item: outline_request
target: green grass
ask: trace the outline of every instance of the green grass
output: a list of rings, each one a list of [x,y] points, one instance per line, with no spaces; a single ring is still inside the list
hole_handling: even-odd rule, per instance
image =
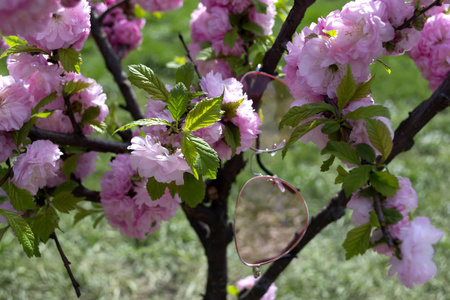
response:
[[[449,267],[450,247],[449,230],[450,206],[447,197],[450,156],[446,148],[450,139],[450,116],[447,110],[435,118],[415,139],[416,145],[412,150],[399,156],[388,168],[397,175],[410,177],[419,197],[419,206],[413,216],[428,216],[434,225],[445,232],[445,236],[435,248],[435,261],[438,267],[438,275],[423,286],[408,290],[395,279],[387,276],[387,258],[370,252],[346,262],[342,243],[348,230],[352,228],[349,214],[324,230],[298,256],[276,282],[278,299],[448,299],[450,278]],[[199,242],[180,209],[170,223],[165,222],[156,233],[143,241],[123,236],[103,220],[95,230],[89,220],[72,226],[73,215],[62,215],[60,241],[72,265],[72,269],[82,288],[82,299],[199,299],[205,287],[206,260]],[[7,233],[0,245],[0,299],[75,299],[75,293],[52,240],[41,247],[42,258],[28,259],[13,236]],[[197,4],[193,1],[185,1],[185,6],[181,10],[165,14],[162,20],[152,18],[148,21],[143,45],[126,59],[122,65],[143,63],[151,67],[170,84],[175,70],[166,70],[165,65],[175,56],[184,56],[184,51],[175,34],[179,31],[189,40],[188,16]],[[375,100],[389,106],[393,113],[393,129],[419,103],[431,94],[412,61],[405,57],[393,58],[382,59],[392,67],[393,73],[389,76],[380,65],[375,65],[373,71],[376,75],[373,87],[373,96]],[[302,194],[308,203],[312,215],[318,212],[338,190],[332,172],[320,174],[319,167],[322,160],[315,146],[298,144],[288,154],[284,162],[274,157],[271,166],[279,176],[302,188]],[[94,78],[103,85],[109,102],[120,101],[120,96],[93,43],[89,43],[83,54],[84,62],[81,70],[85,76]],[[228,247],[229,269],[229,283],[233,284],[239,279],[251,274],[251,269],[241,264],[233,245]],[[315,21],[319,15],[326,15],[329,10],[340,8],[345,1],[317,1],[307,13],[307,22]],[[97,172],[88,184],[97,189],[102,170],[106,169],[110,155],[103,155]],[[241,174],[230,198],[230,212],[232,212],[239,186],[252,176],[247,169]],[[141,103],[145,103],[145,94],[139,93]]]

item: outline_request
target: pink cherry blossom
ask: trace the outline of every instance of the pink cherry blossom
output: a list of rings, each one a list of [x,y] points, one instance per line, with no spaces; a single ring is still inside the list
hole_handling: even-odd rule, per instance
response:
[[[55,177],[59,167],[57,163],[63,153],[59,150],[58,146],[47,140],[38,140],[25,147],[27,151],[19,155],[14,163],[13,168],[14,175],[12,181],[17,187],[28,190],[31,194],[35,195],[39,189],[45,186],[47,179]]]
[[[207,8],[201,3],[199,3],[198,7],[192,12],[190,21],[191,37],[194,42],[202,42],[211,40],[211,34],[208,28],[208,23],[211,18],[210,14],[207,12]]]
[[[406,215],[410,212],[417,208],[418,203],[418,199],[416,191],[412,187],[410,179],[406,178],[398,177],[399,186],[400,188],[394,196],[386,198],[385,203],[385,208],[394,208]]]
[[[264,31],[264,35],[268,35],[267,36],[272,34],[272,29],[275,23],[276,9],[275,5],[273,0],[263,0],[265,1],[260,1],[268,5],[265,14],[263,13],[257,13],[255,8],[253,7],[250,9],[249,16],[250,21],[254,22],[262,27]]]
[[[183,4],[183,0],[133,0],[133,2],[138,4],[145,10],[152,12],[161,11],[159,12],[170,11],[180,8]]]
[[[27,0],[16,0],[12,1],[8,0],[0,0],[0,29],[3,35],[28,35],[43,30],[50,20],[53,14],[58,10],[59,4],[59,0],[35,0],[31,1]]]
[[[1,204],[0,205],[0,209],[7,210],[14,212],[14,213],[18,213],[19,212],[15,210],[10,201],[10,199],[7,199],[6,201]],[[5,217],[1,214],[0,215],[0,223],[3,224],[8,224],[8,223]],[[7,193],[1,188],[0,189],[0,196],[8,197]]]
[[[82,181],[93,173],[96,169],[95,164],[96,164],[96,160],[98,160],[98,152],[93,151],[89,151],[80,155],[77,161],[77,166],[75,172],[74,170],[74,175],[79,179]]]
[[[62,6],[70,8],[73,7],[77,6],[81,1],[82,0],[61,0],[61,4]]]
[[[13,150],[16,150],[16,147],[13,141],[12,136],[10,133],[4,131],[0,131],[0,163],[5,162],[8,158],[12,158],[14,157]]]
[[[431,225],[429,219],[425,217],[418,217],[411,222],[409,228],[405,233],[404,237],[402,237],[401,252],[401,260],[394,256],[391,257],[390,262],[391,267],[387,275],[392,276],[397,273],[398,280],[408,288],[413,288],[413,284],[422,285],[436,274],[437,269],[435,264],[432,260],[434,252],[432,245],[438,242],[443,237],[443,232]]]
[[[225,58],[216,58],[218,59],[204,60],[193,60],[200,74],[204,76],[213,70],[215,73],[220,73],[225,78],[232,77],[233,73],[230,65]],[[195,58],[202,49],[201,48],[198,43],[191,43],[188,47],[189,52],[191,57]]]
[[[369,222],[370,218],[369,212],[374,211],[373,204],[373,200],[369,198],[358,196],[358,192],[354,192],[351,197],[350,201],[347,204],[347,208],[353,210],[352,217],[352,221],[356,226],[360,226]]]
[[[30,121],[32,105],[34,98],[29,93],[28,89],[24,84],[22,80],[16,80],[10,76],[0,76],[0,130],[6,131],[19,130],[25,122]]]
[[[146,104],[145,117],[148,118],[158,118],[166,120],[170,122],[174,121],[169,111],[165,102],[158,100],[149,99]],[[158,125],[154,126],[142,127],[141,131],[158,139],[162,144],[168,144],[170,140],[170,135],[164,133],[166,133],[168,129],[167,126],[163,125]],[[181,138],[175,136],[172,140],[172,145],[176,147],[180,147]]]
[[[254,275],[250,275],[238,281],[236,285],[239,292],[243,291],[244,289],[249,290],[252,288],[258,279],[253,276]],[[272,283],[267,291],[260,299],[263,300],[274,300],[276,297],[276,292],[278,288],[276,287],[274,283]]]
[[[135,137],[131,140],[131,144],[127,149],[132,150],[131,155],[130,162],[133,169],[138,171],[139,175],[143,177],[155,177],[156,181],[168,183],[175,181],[177,185],[181,185],[184,183],[183,176],[184,172],[189,172],[190,168],[183,156],[181,149],[177,149],[171,154],[168,149],[164,147],[154,138],[147,134],[145,138],[139,137]]]
[[[31,44],[48,51],[62,48],[65,49],[71,46],[77,51],[81,50],[90,32],[90,6],[87,0],[82,0],[80,4],[71,8],[61,6],[57,12],[54,12],[46,27],[42,30],[33,34],[24,36],[25,39]]]

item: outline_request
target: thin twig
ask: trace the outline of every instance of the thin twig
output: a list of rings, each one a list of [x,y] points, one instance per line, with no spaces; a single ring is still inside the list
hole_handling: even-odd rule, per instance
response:
[[[107,10],[102,13],[98,18],[99,21],[102,22],[106,15],[110,13],[113,10],[118,7],[122,6],[124,4],[128,5],[129,0],[122,0],[107,8]]]
[[[419,10],[417,15],[415,14],[404,22],[403,24],[398,27],[394,28],[397,31],[399,31],[406,28],[412,28],[411,23],[417,19],[420,16],[424,14],[430,9],[435,6],[440,6],[441,4],[441,0],[436,0],[428,6],[421,10]]]
[[[179,38],[186,52],[186,54],[189,60],[193,63],[195,71],[199,79],[201,78],[201,76],[198,70],[197,66],[192,58],[190,54],[190,52],[187,46],[181,33],[178,33]]]
[[[394,243],[393,238],[386,226],[387,226],[387,223],[384,215],[382,209],[379,194],[374,190],[373,194],[374,202],[374,209],[381,227],[382,232],[387,244],[390,248],[394,246]]]
[[[66,269],[72,282],[72,284],[75,290],[76,294],[78,298],[81,296],[80,286],[79,284],[76,280],[71,270],[70,265],[71,263],[66,256],[63,250],[55,233],[54,231],[50,236],[55,242],[56,245],[59,253]]]
[[[4,184],[11,174],[12,169],[13,168],[9,167],[7,172],[4,176],[0,181],[0,186],[2,186]]]
[[[70,102],[70,96],[68,95],[64,95],[63,97],[65,105],[67,109],[67,114],[69,118],[73,128],[76,135],[82,135],[82,133],[81,129],[79,125],[75,119],[74,113]]]

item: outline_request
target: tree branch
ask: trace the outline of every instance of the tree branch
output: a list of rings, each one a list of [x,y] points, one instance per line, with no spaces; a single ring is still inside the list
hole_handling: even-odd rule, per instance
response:
[[[346,205],[349,200],[345,197],[345,193],[342,189],[330,202],[328,206],[315,216],[313,217],[307,230],[300,243],[288,254],[292,254],[272,263],[270,267],[256,283],[253,288],[239,298],[241,300],[247,300],[260,299],[267,291],[269,287],[289,264],[294,257],[324,228],[341,217],[345,214]],[[395,132],[394,145],[391,153],[385,163],[390,163],[399,153],[410,150],[414,143],[413,137],[437,114],[446,108],[450,105],[450,72],[444,81],[428,100],[424,101],[411,112],[408,118],[401,123]]]
[[[101,152],[122,153],[128,152],[127,148],[129,144],[113,141],[105,140],[83,136],[84,135],[69,134],[51,131],[37,128],[33,126],[30,130],[29,137],[32,141],[43,139],[47,139],[57,144],[66,145],[84,148],[88,150]]]
[[[125,100],[127,109],[135,120],[141,119],[145,118],[141,110],[135,94],[127,77],[121,66],[121,61],[118,55],[114,51],[108,39],[101,22],[95,9],[92,9],[91,14],[91,33],[104,59],[106,66],[113,76]]]

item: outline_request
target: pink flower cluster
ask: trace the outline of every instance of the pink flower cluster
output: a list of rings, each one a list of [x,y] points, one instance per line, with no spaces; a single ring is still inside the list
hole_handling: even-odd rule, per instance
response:
[[[123,58],[132,50],[136,49],[142,43],[142,36],[141,31],[145,24],[145,19],[143,18],[138,19],[125,13],[122,8],[118,7],[111,11],[104,17],[103,22],[104,29],[115,52]],[[95,3],[94,6],[98,13],[103,13],[111,6],[117,3],[119,0],[108,0],[103,3]]]
[[[149,196],[146,187],[146,179],[135,179],[138,174],[131,167],[129,155],[119,154],[110,164],[111,170],[105,172],[103,177],[100,181],[101,186],[101,190],[100,194],[105,216],[111,225],[120,229],[121,233],[131,237],[144,238],[158,229],[161,225],[162,221],[169,221],[175,214],[181,201],[177,194],[173,199],[167,189],[163,197],[154,202]]]
[[[82,0],[79,4],[73,7],[66,7],[60,6],[58,10],[53,13],[49,21],[44,28],[44,29],[29,35],[24,35],[23,38],[27,40],[29,44],[34,45],[42,49],[49,51],[62,48],[65,49],[71,47],[77,51],[81,50],[90,32],[90,6],[87,0]]]
[[[250,275],[242,279],[237,282],[237,288],[239,292],[240,292],[246,289],[247,290],[251,289],[253,287],[257,280],[253,275]],[[272,283],[267,291],[260,299],[263,300],[272,300],[276,299],[276,293],[277,289],[278,289],[274,283]]]
[[[270,35],[274,24],[275,10],[274,0],[268,0],[260,1],[267,4],[266,14],[257,13],[252,2],[248,0],[242,1],[229,0],[221,1],[213,1],[205,0],[200,3],[198,7],[191,15],[191,20],[190,24],[193,42],[189,47],[190,53],[192,57],[196,57],[201,50],[200,43],[209,42],[217,57],[218,55],[232,56],[239,56],[244,53],[247,46],[242,38],[238,37],[232,49],[223,43],[224,37],[233,27],[229,19],[229,15],[236,15],[241,14],[248,9],[248,20],[262,27],[265,35]],[[225,58],[218,58],[210,61],[196,61],[201,74],[205,74],[212,70],[217,72],[221,72],[224,77],[232,77],[231,69]]]
[[[133,3],[138,4],[139,4],[142,9],[152,12],[156,12],[157,11],[162,12],[171,11],[180,8],[183,4],[183,0],[132,0]]]
[[[390,263],[392,266],[389,271],[389,277],[398,272],[398,278],[400,282],[409,288],[413,288],[413,283],[420,285],[432,278],[436,273],[436,266],[432,260],[434,251],[431,245],[437,243],[443,235],[443,232],[433,227],[427,218],[423,217],[419,217],[411,221],[408,214],[417,207],[417,195],[413,188],[408,178],[398,178],[399,182],[400,188],[394,196],[386,198],[382,204],[383,208],[394,209],[398,210],[402,214],[403,219],[396,223],[388,226],[388,229],[394,239],[400,242],[401,260],[396,255],[394,249],[389,248],[386,243],[374,247],[374,251],[386,255],[391,256]],[[374,211],[372,199],[361,197],[355,191],[346,207],[353,210],[352,220],[355,225],[359,226],[369,222],[370,212]],[[375,243],[382,238],[381,230],[378,229],[373,232],[373,237]]]
[[[14,163],[13,168],[14,175],[12,181],[17,187],[28,190],[32,195],[36,195],[38,189],[44,187],[49,179],[56,177],[60,166],[59,161],[62,154],[58,146],[47,140],[38,140],[25,147],[27,148],[26,152],[19,155]]]
[[[450,17],[447,13],[439,12],[438,13],[427,18],[424,28],[420,33],[420,39],[417,44],[408,54],[415,62],[423,77],[429,81],[429,87],[432,91],[436,90],[446,77],[450,69]]]

